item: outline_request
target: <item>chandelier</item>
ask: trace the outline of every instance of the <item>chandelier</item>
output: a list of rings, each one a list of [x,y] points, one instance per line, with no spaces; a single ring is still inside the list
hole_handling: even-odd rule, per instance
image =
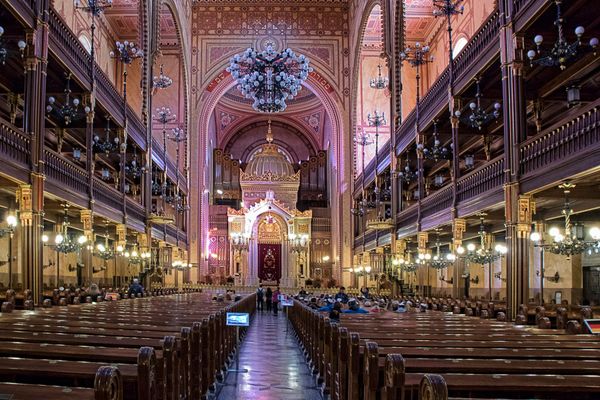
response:
[[[81,0],[74,0],[74,4],[76,9],[82,10],[88,12],[95,17],[99,16],[103,12],[108,8],[111,8],[113,4],[113,0],[87,0],[87,6],[81,5]]]
[[[480,88],[480,78],[475,78],[476,88],[476,100],[469,104],[470,114],[464,120],[471,128],[481,130],[483,126],[496,119],[500,116],[501,103],[496,102],[493,106],[493,111],[488,112],[483,108],[481,106],[481,100],[482,94]],[[460,111],[456,110],[455,115],[460,118]]]
[[[6,59],[10,52],[11,51],[4,46],[6,46],[6,42],[3,38],[4,32],[5,32],[4,28],[0,25],[0,64],[4,66],[6,61]],[[27,46],[26,42],[22,40],[17,41],[17,45],[21,54],[22,58],[24,54],[24,51]]]
[[[562,0],[554,0],[557,10],[557,16],[554,23],[558,32],[558,38],[550,50],[542,51],[541,46],[543,42],[543,36],[538,34],[534,38],[534,42],[536,46],[535,50],[529,50],[527,53],[531,65],[536,64],[547,67],[559,66],[561,70],[566,69],[566,63],[577,55],[579,48],[583,46],[581,39],[585,31],[584,26],[577,26],[574,31],[577,39],[570,44],[564,34],[563,20],[561,9]],[[589,41],[589,47],[594,50],[595,56],[595,50],[599,43],[599,39],[593,36]]]
[[[230,240],[230,245],[233,250],[238,253],[248,251],[249,245],[250,235],[247,233],[242,234],[237,232],[233,232],[230,237],[231,241]]]
[[[108,222],[107,220],[105,227],[105,232],[104,243],[98,243],[96,246],[96,251],[93,252],[93,255],[100,258],[104,260],[109,260],[114,258],[116,254],[112,248],[109,243]]]
[[[150,251],[145,251],[139,252],[136,244],[129,250],[125,250],[122,254],[127,260],[129,264],[139,264],[144,262],[150,259],[151,255]]]
[[[583,224],[573,224],[570,217],[573,213],[568,196],[572,190],[576,185],[568,181],[558,186],[563,190],[565,196],[565,200],[562,212],[564,216],[564,229],[563,233],[558,227],[553,227],[549,229],[548,233],[552,238],[552,243],[544,244],[540,232],[533,232],[530,240],[540,243],[535,245],[556,254],[568,257],[579,254],[598,246],[600,238],[600,229],[596,227],[590,228],[590,235],[594,241],[586,241]]]
[[[176,168],[179,169],[180,161],[180,143],[181,143],[187,140],[185,132],[182,128],[178,127],[172,130],[172,134],[168,136],[169,139],[176,143]],[[173,204],[178,212],[183,212],[190,208],[186,205],[184,201],[184,196],[179,195],[179,171],[176,172],[177,176],[176,188],[178,193]]]
[[[408,157],[407,156],[404,169],[397,172],[398,178],[403,182],[408,184],[418,179],[418,172],[416,171],[411,170]]]
[[[306,252],[309,244],[309,239],[308,235],[304,234],[302,235],[298,235],[293,233],[288,236],[289,242],[289,248],[291,252],[300,256]]]
[[[71,99],[71,88],[70,90],[71,73],[65,73],[66,85],[64,90],[65,98],[61,107],[56,104],[56,98],[52,96],[48,96],[48,103],[46,107],[46,112],[49,114],[54,114],[57,118],[62,119],[66,126],[70,125],[70,123],[81,118],[86,114],[90,113],[91,110],[89,106],[85,106],[83,110],[80,109],[80,100],[76,98]]]
[[[107,119],[105,131],[105,137],[103,141],[98,135],[94,135],[93,140],[93,151],[96,153],[102,153],[109,154],[118,150],[120,140],[118,136],[111,140],[110,137],[111,132],[110,123],[110,117],[108,114],[105,119]]]
[[[110,57],[118,59],[121,62],[126,65],[131,64],[134,60],[138,58],[143,57],[144,54],[142,50],[137,48],[134,42],[124,41],[125,42],[116,41],[116,51],[110,51]]]
[[[171,78],[164,74],[163,67],[162,63],[160,66],[160,72],[158,76],[154,76],[153,79],[153,87],[159,89],[165,89],[172,85],[173,81],[172,78]]]
[[[286,100],[292,100],[302,88],[302,84],[307,78],[312,69],[309,64],[309,59],[303,55],[297,55],[289,48],[280,53],[276,52],[271,42],[264,51],[259,53],[254,48],[248,48],[245,52],[235,55],[230,61],[230,66],[226,69],[238,83],[237,88],[245,97],[254,101],[252,106],[256,111],[266,113],[283,112],[287,107]]]
[[[378,89],[378,90],[387,88],[389,84],[389,80],[387,77],[383,77],[381,71],[381,65],[379,64],[377,68],[378,68],[378,76],[375,78],[371,78],[370,81],[370,87],[374,89]]]
[[[138,159],[136,148],[135,144],[134,147],[133,159],[125,165],[125,173],[135,179],[139,179],[145,171],[147,169],[141,165]]]
[[[467,246],[467,252],[465,255],[465,250],[461,245],[457,249],[457,253],[466,258],[467,261],[478,264],[490,264],[505,255],[508,251],[507,247],[501,244],[497,244],[493,249],[491,246],[491,241],[487,240],[487,235],[485,229],[484,218],[485,214],[481,213],[480,216],[480,226],[478,234],[480,239],[480,244],[479,248],[473,243],[469,243]]]
[[[77,239],[73,238],[68,232],[70,224],[68,213],[69,204],[64,204],[64,213],[61,231],[55,235],[53,244],[48,244],[49,240],[48,235],[44,234],[41,239],[44,244],[50,246],[56,251],[60,253],[66,254],[80,251],[87,241],[87,237],[83,235],[78,236]]]
[[[364,266],[359,265],[349,269],[349,272],[354,273],[357,277],[361,277],[367,275],[372,271],[372,267],[368,265],[363,267]]]
[[[440,249],[439,234],[438,232],[438,236],[436,240],[436,254],[432,258],[430,262],[431,267],[435,269],[440,270],[444,269],[451,265],[456,260],[456,256],[452,253],[447,253],[445,256],[441,254]]]
[[[439,137],[437,129],[437,119],[433,123],[433,136],[434,142],[432,147],[426,147],[424,144],[420,143],[417,146],[417,150],[422,152],[425,159],[432,160],[436,162],[443,160],[447,160],[451,158],[452,152],[446,146],[442,146]]]
[[[369,208],[369,203],[366,198],[364,184],[365,160],[365,147],[370,145],[374,143],[375,141],[368,133],[362,130],[359,135],[354,137],[354,143],[362,147],[361,153],[362,163],[361,167],[363,179],[361,184],[363,197],[362,200],[355,202],[355,206],[351,210],[351,214],[362,217],[366,214],[367,208]]]

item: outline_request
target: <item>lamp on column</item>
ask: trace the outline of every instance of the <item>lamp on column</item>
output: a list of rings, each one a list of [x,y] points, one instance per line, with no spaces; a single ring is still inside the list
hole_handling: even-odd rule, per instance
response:
[[[531,66],[535,64],[546,67],[559,66],[561,70],[566,69],[566,65],[569,61],[577,56],[579,52],[587,47],[593,51],[595,56],[599,40],[597,37],[592,37],[589,41],[588,45],[583,44],[582,39],[585,30],[583,26],[577,26],[574,31],[576,38],[574,42],[569,43],[565,35],[561,8],[562,0],[554,0],[557,11],[556,18],[553,24],[556,26],[558,37],[556,41],[550,49],[544,50],[541,46],[544,40],[543,36],[539,34],[534,36],[534,41],[536,48],[528,51],[526,56],[529,58]]]
[[[177,117],[172,112],[169,107],[161,107],[156,109],[156,114],[152,116],[154,120],[162,125],[163,145],[163,158],[165,161],[165,165],[163,177],[163,181],[161,186],[160,195],[163,200],[167,195],[167,165],[166,161],[167,157],[167,136],[166,125],[175,121]]]
[[[361,146],[361,167],[362,177],[361,184],[362,194],[362,198],[360,201],[356,202],[355,206],[351,210],[351,214],[362,217],[366,214],[368,206],[368,202],[366,198],[364,183],[365,179],[365,148],[370,145],[374,143],[374,141],[366,131],[361,130],[359,134],[355,136],[354,141],[357,145]]]
[[[179,169],[180,163],[180,143],[185,142],[187,139],[185,132],[182,127],[178,127],[173,129],[171,134],[167,137],[174,142],[175,142],[176,146],[176,195],[172,204],[175,208],[177,212],[182,213],[189,209],[189,205],[185,204],[184,197],[179,193],[180,177]]]
[[[17,226],[17,218],[14,214],[10,213],[6,216],[6,221],[7,227],[0,229],[0,238],[8,235],[9,242],[8,245],[8,288],[12,289],[13,260],[12,245],[15,230]]]

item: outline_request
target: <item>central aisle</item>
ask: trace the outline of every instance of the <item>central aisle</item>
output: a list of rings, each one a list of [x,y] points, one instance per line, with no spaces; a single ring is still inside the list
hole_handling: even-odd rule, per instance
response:
[[[292,326],[288,327],[286,315],[281,311],[277,317],[265,311],[256,313],[241,347],[240,354],[239,369],[247,372],[229,372],[217,400],[321,400],[320,394],[292,332]],[[235,369],[235,360],[231,367]]]

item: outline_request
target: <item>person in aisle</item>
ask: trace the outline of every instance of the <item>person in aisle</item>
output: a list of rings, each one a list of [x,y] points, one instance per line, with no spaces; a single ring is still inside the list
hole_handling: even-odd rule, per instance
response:
[[[277,287],[272,296],[272,300],[273,306],[272,304],[273,309],[273,313],[276,317],[278,314],[278,310],[279,302],[280,298],[279,297],[281,294],[279,287]]]
[[[265,294],[266,304],[266,311],[268,312],[272,311],[272,299],[273,293],[270,287],[268,287]]]
[[[257,311],[263,311],[264,309],[264,297],[265,295],[264,290],[262,286],[262,284],[260,284],[256,292],[257,307]]]

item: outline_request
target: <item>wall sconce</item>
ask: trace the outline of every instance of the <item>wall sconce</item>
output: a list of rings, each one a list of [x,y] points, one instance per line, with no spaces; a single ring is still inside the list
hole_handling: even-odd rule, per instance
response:
[[[472,277],[470,280],[471,283],[475,284],[479,284],[479,277],[477,274],[474,279]]]
[[[474,155],[466,155],[465,158],[465,169],[470,170],[474,168]]]
[[[502,272],[498,272],[494,274],[494,276],[495,278],[500,280],[504,282],[506,282],[506,278],[502,278],[501,273]]]
[[[445,276],[441,274],[439,278],[441,282],[446,282],[444,283],[452,284],[454,283],[453,278],[452,276],[449,280],[446,280]]]
[[[558,283],[560,279],[560,276],[558,271],[553,275],[549,276],[544,275],[542,278],[554,283]],[[539,277],[541,275],[539,269],[538,271],[537,269],[536,274]]]

